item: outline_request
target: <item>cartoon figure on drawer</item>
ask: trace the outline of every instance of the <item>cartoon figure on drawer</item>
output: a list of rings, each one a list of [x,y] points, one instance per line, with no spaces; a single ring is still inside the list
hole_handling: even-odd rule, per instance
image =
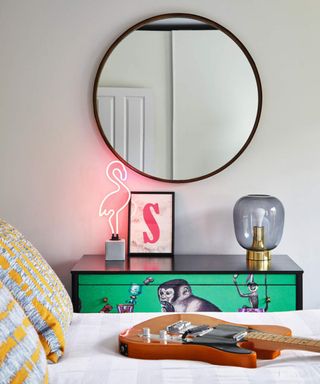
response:
[[[105,304],[101,310],[98,312],[103,313],[108,313],[112,311],[113,307],[113,306],[109,304],[109,300],[106,296],[103,300],[103,301]]]
[[[215,311],[221,311],[217,306],[210,302],[202,298],[193,295],[192,290],[190,284],[186,280],[180,279],[175,279],[166,282],[162,284],[158,287],[158,298],[161,304],[162,312],[180,312]]]
[[[139,296],[142,292],[142,286],[138,284],[134,283],[130,285],[129,291],[130,295],[130,299],[125,302],[135,305],[137,301],[137,296]]]
[[[143,284],[132,283],[129,288],[128,292],[129,290],[130,297],[128,301],[127,299],[125,304],[118,304],[117,307],[119,313],[129,312],[133,312],[134,311],[134,307],[137,302],[137,297],[142,294],[142,286],[151,284],[154,280],[152,277],[147,277],[143,282]]]
[[[253,274],[249,274],[246,280],[247,286],[249,292],[245,293],[242,293],[237,282],[238,274],[234,274],[233,279],[233,281],[237,289],[239,296],[243,298],[248,298],[250,305],[250,307],[246,305],[245,305],[237,311],[242,312],[264,312],[264,308],[259,308],[259,304],[258,289],[259,288],[258,284],[254,282],[254,276]]]

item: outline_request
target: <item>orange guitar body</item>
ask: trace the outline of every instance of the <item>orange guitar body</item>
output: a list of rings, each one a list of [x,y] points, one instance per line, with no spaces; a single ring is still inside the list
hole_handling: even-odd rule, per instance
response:
[[[222,324],[247,327],[255,331],[267,332],[276,335],[291,336],[291,329],[282,326],[264,325],[243,325],[231,323],[208,316],[193,314],[173,314],[160,316],[141,323],[127,330],[119,335],[120,351],[123,355],[134,358],[145,359],[172,359],[195,360],[220,365],[226,365],[253,368],[257,367],[257,359],[273,359],[280,355],[280,349],[275,348],[273,349],[267,345],[265,350],[262,343],[259,349],[250,341],[240,341],[237,346],[251,350],[251,352],[245,354],[228,352],[205,345],[189,345],[179,342],[147,339],[142,337],[143,328],[149,328],[152,334],[157,334],[168,326],[179,321],[190,321],[194,326],[206,324],[211,327],[216,327]]]

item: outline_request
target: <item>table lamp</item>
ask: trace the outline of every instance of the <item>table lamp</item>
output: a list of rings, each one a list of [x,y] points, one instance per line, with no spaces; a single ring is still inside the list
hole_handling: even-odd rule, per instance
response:
[[[283,233],[284,217],[284,209],[282,203],[275,197],[267,195],[258,195],[248,195],[241,198],[236,202],[233,212],[234,225],[235,233],[237,240],[242,247],[247,250],[247,263],[250,268],[263,270],[269,268],[271,264],[271,250],[275,248],[280,242]]]

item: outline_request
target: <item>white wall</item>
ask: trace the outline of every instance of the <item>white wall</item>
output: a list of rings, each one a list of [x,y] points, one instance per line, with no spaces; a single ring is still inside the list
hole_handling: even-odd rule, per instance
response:
[[[258,130],[252,143],[239,160],[222,173],[204,181],[183,185],[173,185],[155,182],[130,172],[128,184],[133,189],[176,190],[176,252],[242,253],[233,234],[232,209],[237,198],[248,193],[269,193],[281,198],[286,209],[286,222],[283,239],[276,252],[288,254],[305,269],[305,307],[320,307],[320,297],[317,293],[320,258],[317,240],[319,236],[320,190],[319,153],[320,131],[319,85],[320,81],[320,52],[318,48],[320,3],[316,0],[259,0],[196,0],[112,0],[27,1],[2,0],[0,6],[0,44],[1,48],[0,69],[0,215],[22,230],[40,250],[62,278],[69,286],[70,267],[84,253],[102,253],[107,223],[97,216],[99,203],[109,187],[103,172],[112,157],[98,132],[92,110],[92,91],[95,72],[107,46],[130,25],[155,14],[176,11],[196,13],[212,19],[230,29],[246,46],[254,58],[260,72],[264,94],[263,112]]]
[[[207,174],[222,167],[238,153],[249,137],[256,119],[258,103],[258,94],[257,85],[253,71],[247,58],[233,40],[219,30],[173,31],[173,87],[174,91],[173,112],[174,120],[173,133],[174,137],[173,156],[173,171],[174,179],[187,179]],[[194,149],[195,141],[197,145],[195,156],[188,156]]]

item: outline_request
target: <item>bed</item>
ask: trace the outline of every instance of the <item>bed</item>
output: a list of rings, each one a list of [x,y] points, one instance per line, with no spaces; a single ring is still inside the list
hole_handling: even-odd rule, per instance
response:
[[[273,382],[294,383],[320,383],[320,354],[300,351],[283,351],[281,356],[274,360],[259,360],[257,369],[248,369],[235,367],[217,366],[195,361],[167,360],[145,360],[131,359],[118,354],[118,334],[125,329],[143,321],[159,315],[159,313],[97,314],[81,314],[75,313],[70,327],[67,334],[67,341],[65,354],[58,363],[49,365],[49,375],[50,383],[59,384],[90,383],[120,383],[141,384],[150,383],[154,384],[163,383],[203,384],[210,383],[269,383]],[[265,313],[204,313],[229,321],[252,324],[275,324],[287,326],[292,329],[294,335],[320,339],[320,310],[305,310],[301,311]]]
[[[213,365],[202,362],[182,360],[143,360],[126,358],[118,353],[118,336],[120,332],[141,322],[160,315],[160,313],[81,313],[72,313],[72,306],[68,293],[52,269],[40,254],[22,234],[9,224],[0,218],[0,238],[2,242],[0,264],[0,298],[4,300],[0,304],[0,341],[5,347],[0,350],[0,383],[12,382],[12,378],[27,378],[27,383],[46,382],[47,360],[52,361],[49,365],[49,381],[54,384],[127,383],[131,384],[188,383],[204,384],[209,383],[269,383],[276,382],[299,383],[320,383],[320,353],[293,351],[286,351],[276,360],[259,361],[258,368],[250,369]],[[252,313],[207,312],[203,314],[238,323],[257,324],[277,324],[290,327],[294,335],[320,339],[320,310],[303,310],[305,311]],[[14,380],[19,383],[24,380]]]

